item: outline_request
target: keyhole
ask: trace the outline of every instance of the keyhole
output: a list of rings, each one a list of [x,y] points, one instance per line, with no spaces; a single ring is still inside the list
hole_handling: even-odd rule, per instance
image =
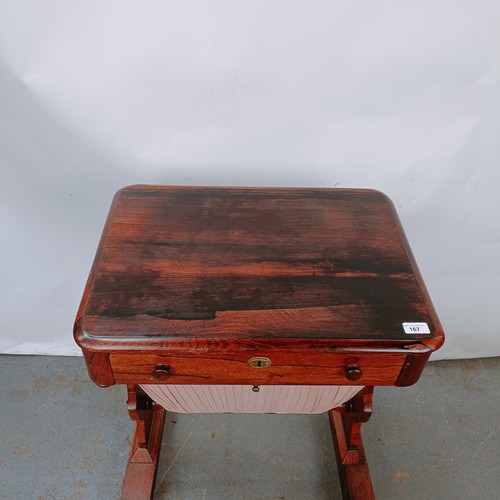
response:
[[[258,369],[266,368],[270,366],[272,361],[268,358],[264,357],[255,357],[248,360],[247,363],[250,367]]]

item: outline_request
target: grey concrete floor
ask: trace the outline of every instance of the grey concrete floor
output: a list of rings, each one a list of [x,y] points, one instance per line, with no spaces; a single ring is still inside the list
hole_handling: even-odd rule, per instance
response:
[[[2,447],[0,458],[0,499],[119,499],[133,425],[126,412],[124,387],[99,388],[89,381],[82,358],[2,355],[0,359],[1,387],[0,440]],[[373,417],[364,427],[363,435],[376,495],[380,499],[500,499],[499,415],[500,411],[500,357],[480,360],[430,362],[418,384],[409,388],[376,388]],[[327,415],[194,415],[167,414],[155,499],[318,499],[341,498]]]

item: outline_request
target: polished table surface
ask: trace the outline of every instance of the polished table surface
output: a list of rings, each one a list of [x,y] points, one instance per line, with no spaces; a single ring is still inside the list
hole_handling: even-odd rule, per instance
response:
[[[328,412],[344,500],[374,500],[374,493],[361,436],[361,424],[371,416],[373,385],[411,385],[417,381],[430,354],[444,343],[443,332],[392,204],[386,196],[374,190],[331,189],[209,188],[152,186],[131,186],[116,193],[75,322],[75,338],[82,349],[90,376],[98,385],[127,384],[129,416],[137,423],[122,490],[122,500],[152,499],[165,418],[165,408],[188,397],[201,404],[200,393],[208,396],[206,407],[225,412],[227,396],[242,390],[241,400],[227,411],[247,411],[260,408],[256,402],[272,399],[261,411],[290,411],[291,405],[279,403],[288,392],[302,408],[309,398],[314,404],[329,391],[343,391],[341,398],[326,399]],[[192,412],[200,405],[189,405]]]
[[[391,201],[379,191],[358,189],[228,188],[137,186],[126,187],[115,195],[75,324],[75,338],[83,350],[92,380],[104,386],[116,383],[233,384],[315,384],[410,385],[417,380],[430,354],[442,344],[444,335]],[[266,358],[263,362],[248,363],[252,358]]]

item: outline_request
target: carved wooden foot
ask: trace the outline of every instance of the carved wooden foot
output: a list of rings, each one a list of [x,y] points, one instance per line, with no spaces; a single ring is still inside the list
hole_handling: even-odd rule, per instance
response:
[[[329,411],[329,415],[338,469],[344,500],[370,500],[375,498],[370,475],[361,436],[361,423],[368,421],[372,412],[373,387],[366,387],[343,406]]]
[[[136,385],[128,385],[128,409],[131,419],[136,422],[136,428],[133,438],[122,491],[122,500],[152,500],[158,464],[166,412],[162,407],[156,404]]]

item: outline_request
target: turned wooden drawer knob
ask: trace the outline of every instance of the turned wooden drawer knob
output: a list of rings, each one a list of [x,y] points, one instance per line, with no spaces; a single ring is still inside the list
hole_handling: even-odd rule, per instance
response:
[[[158,380],[165,380],[169,378],[170,376],[169,370],[169,366],[161,364],[156,366],[155,370],[153,372],[153,377]]]
[[[362,371],[359,365],[355,364],[349,364],[344,367],[344,369],[345,375],[348,380],[353,381],[360,379],[362,375]]]

